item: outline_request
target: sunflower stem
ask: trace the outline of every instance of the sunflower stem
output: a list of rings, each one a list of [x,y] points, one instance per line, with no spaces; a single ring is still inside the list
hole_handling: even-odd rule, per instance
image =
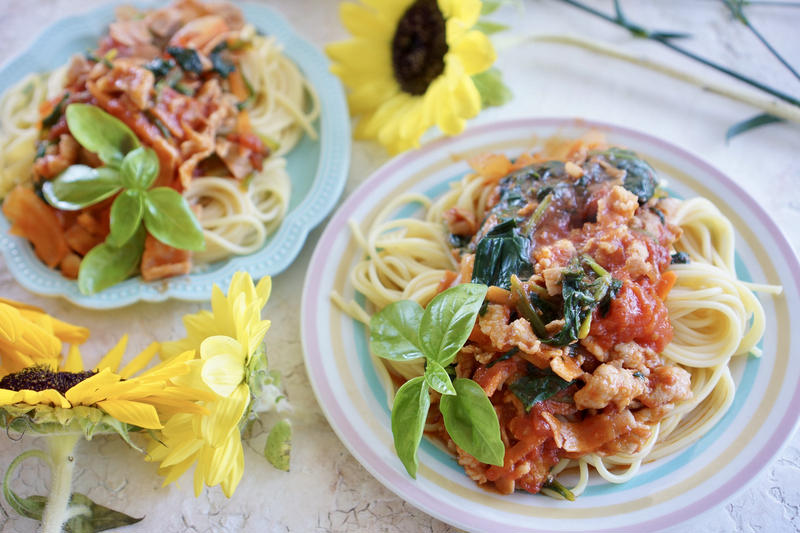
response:
[[[61,533],[64,524],[69,518],[68,509],[71,493],[72,478],[75,464],[73,452],[80,436],[76,435],[62,435],[48,438],[48,450],[52,468],[51,486],[46,507],[43,512],[41,533]]]
[[[616,0],[617,12],[616,16],[609,15],[582,3],[577,0],[561,0],[562,2],[601,18],[626,29],[636,36],[652,40],[661,44],[675,52],[734,78],[740,81],[775,97],[791,105],[800,107],[800,100],[786,93],[773,88],[753,79],[696,54],[672,42],[673,36],[660,32],[652,32],[632,23],[621,15],[618,2]]]
[[[800,107],[753,92],[748,92],[737,89],[726,84],[716,83],[662,62],[633,54],[609,45],[592,41],[578,36],[558,34],[535,34],[522,37],[503,40],[498,39],[497,48],[511,47],[528,42],[548,42],[578,47],[644,67],[694,85],[704,90],[756,107],[771,115],[795,122],[800,124]]]

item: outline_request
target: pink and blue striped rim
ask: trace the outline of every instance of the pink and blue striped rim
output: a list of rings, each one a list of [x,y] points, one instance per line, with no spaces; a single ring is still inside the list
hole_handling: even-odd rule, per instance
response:
[[[314,361],[330,355],[330,350],[324,348],[325,339],[321,339],[310,326],[315,320],[315,300],[323,289],[319,270],[331,267],[324,262],[337,236],[350,231],[347,224],[355,207],[366,199],[372,189],[387,182],[409,164],[429,154],[445,149],[456,140],[449,138],[442,138],[425,145],[419,150],[397,157],[382,167],[352,193],[340,207],[326,228],[315,249],[304,286],[302,314],[302,336],[307,371],[318,400],[335,432],[350,451],[378,480],[410,503],[449,523],[474,530],[492,530],[508,526],[440,500],[432,502],[430,493],[420,488],[411,478],[389,466],[385,461],[357,432],[349,420],[350,415],[343,410],[327,380],[329,376]],[[538,128],[579,127],[615,132],[658,148],[678,159],[684,160],[699,168],[720,186],[735,196],[764,227],[780,252],[780,260],[786,264],[792,276],[781,280],[787,295],[800,295],[800,265],[791,247],[781,231],[760,206],[735,182],[706,162],[682,149],[655,137],[630,129],[599,122],[553,118],[502,121],[473,128],[460,137],[486,136],[509,129],[529,128],[532,132]],[[700,514],[725,501],[749,483],[783,447],[795,430],[800,412],[800,376],[795,376],[794,393],[781,420],[748,463],[726,482],[705,496],[687,503],[675,512],[629,526],[597,531],[635,531],[663,529]]]

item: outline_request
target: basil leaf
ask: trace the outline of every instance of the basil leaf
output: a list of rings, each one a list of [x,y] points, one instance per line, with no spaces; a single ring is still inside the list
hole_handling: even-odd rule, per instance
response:
[[[565,381],[550,369],[540,369],[532,365],[528,365],[528,374],[518,379],[509,385],[509,389],[514,393],[521,402],[525,408],[526,412],[530,411],[534,404],[547,399],[562,391],[574,383],[574,381]]]
[[[416,302],[409,300],[404,300],[390,304],[373,316],[370,322],[370,351],[380,357],[396,361],[406,361],[425,357],[419,345],[418,329],[423,313],[422,307]]]
[[[438,392],[444,395],[455,395],[456,393],[451,381],[450,377],[444,368],[434,361],[428,361],[425,369],[424,378],[429,386]]]
[[[530,261],[529,240],[515,231],[516,223],[514,219],[510,219],[499,224],[491,230],[478,242],[474,262],[472,282],[509,289],[511,275],[516,275],[525,280],[534,273]]]
[[[159,160],[154,150],[141,146],[127,153],[121,163],[120,171],[123,184],[126,188],[147,190],[153,183],[159,172]]]
[[[176,191],[168,187],[159,187],[146,192],[145,202],[144,221],[148,232],[161,242],[175,248],[198,251],[205,248],[204,238],[202,228],[183,197]]]
[[[54,179],[45,181],[42,186],[42,192],[47,202],[58,209],[69,211],[76,210],[95,204],[113,195],[121,189],[121,180],[117,171],[106,167],[94,168],[84,165],[72,165]]]
[[[411,477],[415,479],[418,466],[417,450],[421,440],[427,415],[430,405],[430,399],[426,382],[424,377],[418,376],[408,381],[398,389],[393,404],[391,416],[391,422],[395,448],[400,459]]]
[[[197,52],[193,49],[169,46],[165,49],[177,62],[183,70],[200,74],[203,70],[203,65]]]
[[[449,435],[458,446],[481,462],[502,467],[505,453],[505,447],[500,436],[499,422],[494,408],[482,388],[474,381],[464,378],[457,378],[454,383],[456,396],[445,395],[440,398],[440,410],[443,416],[445,427]]]
[[[81,261],[78,278],[79,289],[84,294],[93,294],[124,280],[136,271],[139,266],[144,247],[146,233],[141,225],[135,233],[122,247],[117,247],[105,242],[92,248],[86,256]]]
[[[66,114],[67,122],[70,132],[79,144],[91,152],[95,152],[101,160],[108,165],[119,167],[125,155],[130,151],[140,146],[139,140],[130,128],[121,121],[98,107],[87,104],[73,103],[66,107]]]
[[[482,304],[488,288],[484,285],[470,284],[461,284],[444,291],[435,297],[428,305],[423,314],[420,324],[419,335],[420,345],[429,361],[434,361],[443,366],[450,364],[469,336],[474,326],[476,318]]]
[[[121,246],[129,240],[135,233],[140,224],[143,217],[144,207],[144,192],[130,189],[122,192],[113,202],[110,212],[110,233],[106,241],[115,246]]]

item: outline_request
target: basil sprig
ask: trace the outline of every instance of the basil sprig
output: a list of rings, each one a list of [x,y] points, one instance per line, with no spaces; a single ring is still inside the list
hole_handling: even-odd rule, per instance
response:
[[[370,325],[370,348],[377,356],[394,361],[408,361],[424,358],[426,362],[425,373],[408,381],[398,389],[392,409],[391,421],[395,448],[408,473],[415,478],[418,466],[417,452],[422,436],[430,404],[429,388],[443,394],[439,404],[447,432],[457,445],[481,462],[502,466],[505,452],[496,412],[482,388],[471,379],[457,378],[453,382],[445,368],[451,364],[469,337],[487,291],[487,286],[469,283],[458,285],[439,294],[424,309],[415,302],[407,300],[392,303],[372,317]]]
[[[47,202],[61,210],[79,210],[116,195],[110,210],[110,232],[105,242],[92,249],[81,261],[78,279],[79,288],[84,295],[97,292],[126,279],[136,271],[143,252],[146,233],[174,248],[197,251],[205,248],[202,228],[184,198],[176,191],[168,187],[151,188],[159,173],[159,159],[152,149],[142,146],[134,133],[121,121],[96,106],[75,103],[66,108],[67,124],[74,138],[86,149],[97,154],[106,165],[95,169],[84,165],[72,165],[54,179],[45,182],[41,190]]]

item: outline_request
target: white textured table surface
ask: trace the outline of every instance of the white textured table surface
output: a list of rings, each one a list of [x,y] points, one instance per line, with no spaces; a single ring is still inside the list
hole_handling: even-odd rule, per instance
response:
[[[299,301],[305,271],[320,230],[313,231],[303,252],[286,272],[274,278],[275,289],[266,311],[273,324],[268,336],[271,363],[285,375],[293,411],[294,437],[291,473],[277,472],[260,457],[263,436],[246,449],[246,473],[234,497],[228,500],[217,487],[194,499],[190,480],[163,489],[155,468],[117,439],[100,438],[80,445],[74,489],[105,505],[147,518],[123,531],[330,531],[445,532],[453,529],[410,506],[375,481],[346,451],[324,419],[310,388],[303,365],[299,333]],[[742,135],[726,145],[723,132],[732,124],[758,111],[640,68],[557,45],[530,45],[500,52],[499,65],[516,96],[512,104],[484,112],[474,123],[524,116],[570,116],[610,122],[651,133],[705,158],[743,186],[778,222],[797,251],[800,244],[800,126],[774,125]],[[741,25],[733,21],[719,0],[627,1],[630,18],[659,29],[685,29],[695,34],[689,47],[800,97],[800,82],[787,73]],[[783,532],[800,530],[800,435],[796,434],[784,451],[744,490],[723,505],[675,528],[671,531]],[[134,348],[141,348],[152,340],[182,337],[181,316],[200,307],[190,303],[140,304],[110,313],[81,310],[61,300],[45,299],[29,294],[14,281],[0,259],[0,295],[39,305],[58,316],[93,328],[88,347],[109,347],[124,330],[134,335]],[[626,32],[553,0],[527,1],[522,12],[507,6],[492,18],[509,23],[514,34],[567,31],[604,40],[700,73],[707,71],[652,43],[632,40]],[[0,63],[24,49],[43,28],[57,19],[103,4],[97,0],[0,0]],[[330,0],[272,0],[271,5],[283,13],[302,35],[319,46],[346,36],[338,21],[337,2]],[[748,7],[751,19],[796,68],[800,68],[800,8]],[[355,143],[345,196],[388,158],[381,148],[370,143]],[[23,467],[15,486],[24,494],[45,493],[47,470],[32,463]],[[0,510],[0,531],[35,531],[36,523],[16,515],[3,500]],[[20,443],[0,438],[0,469],[4,469],[19,452],[38,443],[27,435]],[[593,1],[595,8],[610,9],[611,1]]]

